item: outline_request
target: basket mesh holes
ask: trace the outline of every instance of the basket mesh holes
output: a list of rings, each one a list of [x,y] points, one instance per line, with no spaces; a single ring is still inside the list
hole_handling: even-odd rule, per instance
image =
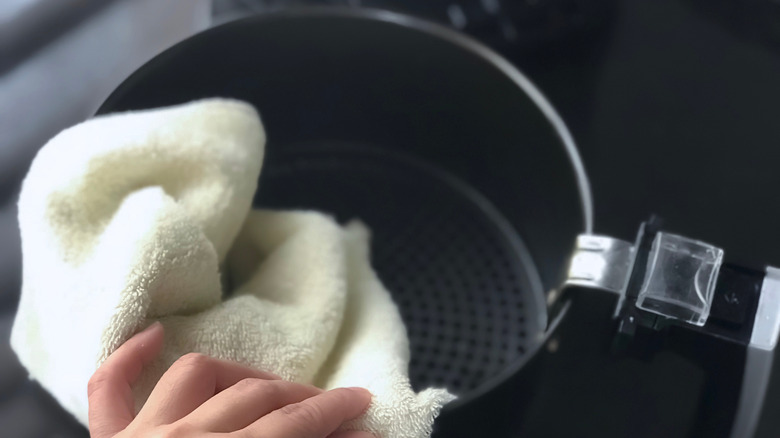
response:
[[[327,146],[269,158],[258,191],[257,204],[263,207],[286,208],[308,208],[332,213],[341,221],[359,218],[372,229],[372,264],[398,306],[410,337],[410,376],[414,389],[419,390],[431,386],[443,386],[461,395],[475,388],[524,355],[527,342],[528,320],[524,303],[525,293],[518,280],[526,275],[522,261],[504,230],[498,226],[502,219],[488,212],[466,191],[423,166],[392,156],[346,148]]]

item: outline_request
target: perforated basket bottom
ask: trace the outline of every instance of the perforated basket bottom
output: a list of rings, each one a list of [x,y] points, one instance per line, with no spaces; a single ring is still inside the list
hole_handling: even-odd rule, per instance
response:
[[[411,159],[368,148],[323,145],[298,148],[267,159],[255,201],[256,206],[276,208],[313,209],[333,214],[342,222],[358,217],[372,229],[372,263],[397,304],[408,330],[411,350],[410,377],[415,390],[431,386],[444,387],[459,395],[467,394],[521,359],[527,350],[538,321],[525,300],[530,267],[523,263],[522,244],[499,215],[482,197],[460,181],[430,166]]]

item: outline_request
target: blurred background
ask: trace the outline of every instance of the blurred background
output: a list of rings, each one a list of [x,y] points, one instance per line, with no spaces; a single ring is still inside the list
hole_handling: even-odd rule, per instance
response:
[[[499,51],[531,78],[559,110],[578,143],[593,186],[596,231],[631,240],[638,224],[653,212],[665,217],[670,230],[715,244],[748,263],[780,265],[780,195],[780,44],[780,0],[341,0],[337,1],[181,0],[4,0],[0,5],[0,395],[0,425],[18,423],[26,398],[13,391],[26,376],[16,363],[7,341],[20,286],[21,259],[15,205],[20,183],[36,151],[57,132],[92,115],[102,101],[129,74],[160,51],[198,31],[251,14],[304,5],[386,8],[433,20],[468,33]],[[778,360],[756,437],[780,437],[780,363]]]

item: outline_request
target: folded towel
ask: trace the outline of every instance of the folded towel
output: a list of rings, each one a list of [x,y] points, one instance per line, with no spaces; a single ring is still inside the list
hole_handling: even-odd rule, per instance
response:
[[[18,205],[24,258],[22,295],[12,334],[12,347],[29,372],[77,419],[87,425],[87,381],[100,364],[129,337],[158,319],[165,327],[165,346],[160,358],[145,369],[134,390],[138,410],[163,372],[183,353],[197,352],[274,372],[291,381],[317,384],[321,387],[363,386],[375,395],[366,414],[346,427],[370,431],[383,438],[429,437],[434,417],[453,396],[440,388],[414,393],[408,380],[409,342],[397,308],[369,264],[369,231],[357,221],[342,227],[320,213],[250,210],[263,157],[265,135],[255,109],[236,100],[208,99],[174,107],[98,117],[62,132],[39,151],[25,180]],[[222,283],[232,285],[229,295]]]

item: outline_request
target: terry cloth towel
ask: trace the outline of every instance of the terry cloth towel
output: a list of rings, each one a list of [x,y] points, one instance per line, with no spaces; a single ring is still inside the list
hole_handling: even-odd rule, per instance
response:
[[[12,347],[29,372],[77,419],[87,425],[87,381],[100,364],[129,337],[158,319],[165,326],[165,348],[159,359],[146,368],[134,390],[139,409],[163,372],[182,354],[197,352],[273,372],[290,381],[312,383],[323,388],[363,386],[375,396],[366,414],[346,427],[374,432],[379,438],[426,438],[442,405],[455,398],[442,388],[413,392],[408,377],[409,349],[407,335],[397,308],[369,264],[369,231],[357,221],[342,228],[329,217],[315,212],[250,210],[263,158],[265,134],[256,111],[248,104],[232,100],[210,99],[168,108],[101,116],[61,132],[40,150],[25,180],[18,205],[23,249],[23,291],[11,338]],[[233,286],[230,294],[223,293],[222,282]]]

